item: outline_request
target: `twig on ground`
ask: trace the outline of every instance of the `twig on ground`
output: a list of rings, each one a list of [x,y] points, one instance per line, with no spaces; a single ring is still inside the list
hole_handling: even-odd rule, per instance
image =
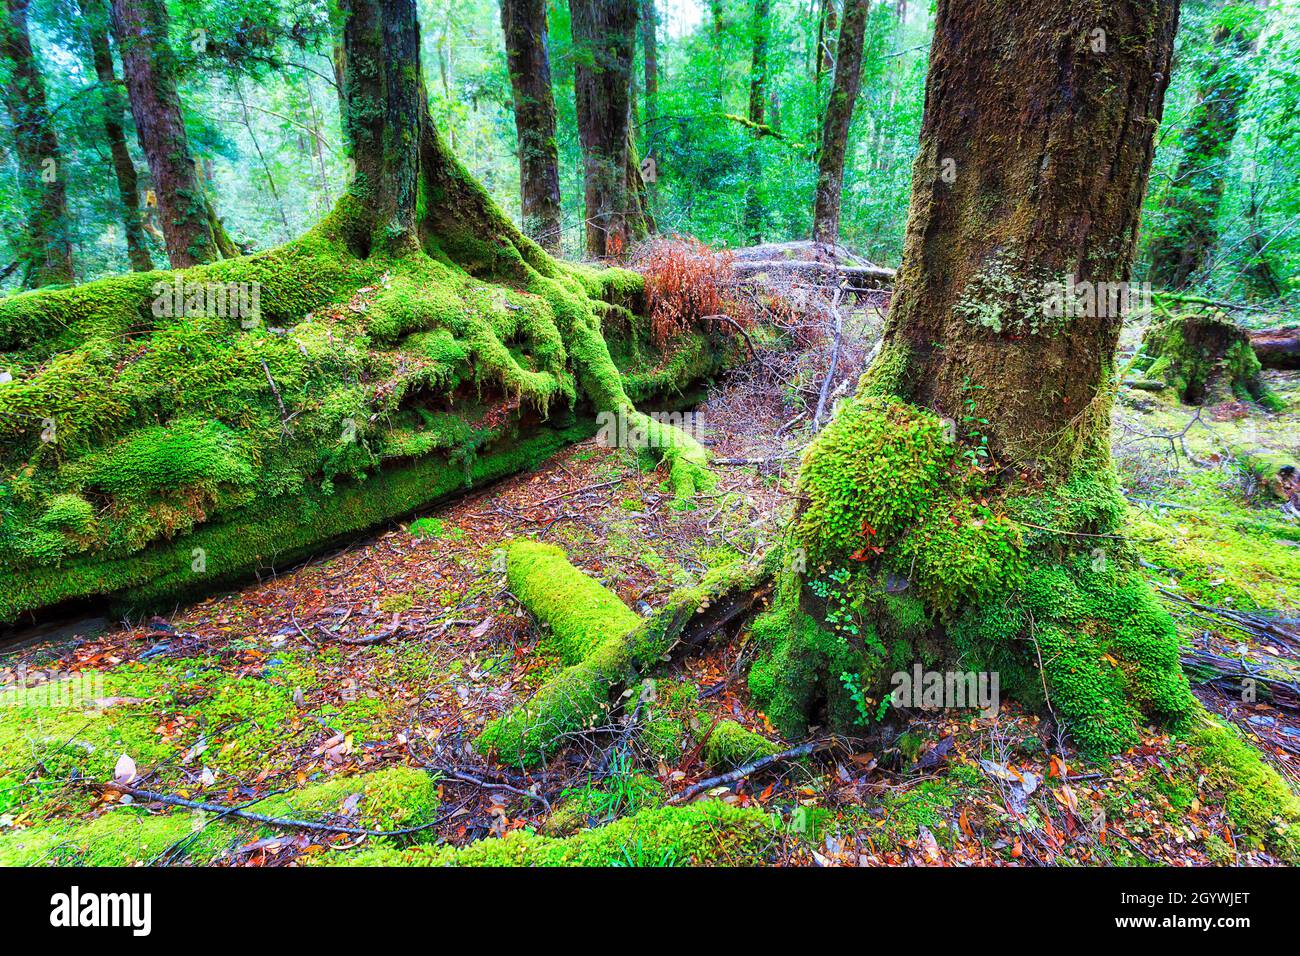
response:
[[[784,751],[755,760],[727,773],[702,780],[669,799],[666,803],[673,804],[685,802],[712,788],[733,783],[774,764],[809,755],[820,750],[828,749],[833,743],[828,740],[810,741]]]

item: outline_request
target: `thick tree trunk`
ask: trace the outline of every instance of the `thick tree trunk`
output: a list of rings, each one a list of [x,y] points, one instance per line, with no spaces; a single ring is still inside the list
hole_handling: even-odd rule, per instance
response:
[[[168,17],[164,0],[112,0],[113,23],[125,74],[128,96],[138,135],[151,174],[170,263],[175,269],[219,259],[221,254],[212,231],[206,200],[199,182],[182,117],[175,76],[175,57],[168,43]]]
[[[983,430],[995,458],[1013,465],[1070,465],[1084,444],[1104,445],[1108,378],[1122,321],[1119,308],[1102,297],[1082,315],[1062,317],[1054,306],[1061,282],[1127,284],[1153,147],[1153,133],[1160,120],[1177,15],[1177,0],[1129,0],[1093,13],[1056,0],[1038,0],[1013,12],[991,3],[941,3],[931,58],[920,149],[916,162],[903,260],[874,376],[895,378],[897,394],[956,420],[973,400],[981,416],[991,419]],[[1027,17],[1038,26],[1023,30]]]
[[[1177,633],[1122,543],[1123,500],[1109,459],[1108,434],[1113,358],[1123,317],[1117,307],[1052,309],[1057,283],[1126,283],[1168,75],[1178,0],[1120,0],[1096,7],[1063,0],[1027,0],[1013,7],[993,0],[939,0],[902,268],[877,359],[804,456],[795,521],[772,611],[754,625],[761,656],[750,673],[750,688],[773,723],[790,733],[817,721],[845,727],[880,720],[890,704],[890,671],[907,661],[1000,677],[1002,692],[1050,711],[1088,753],[1109,753],[1137,743],[1140,721],[1153,719],[1184,727],[1198,711],[1178,661]]]
[[[27,234],[16,243],[18,256],[23,268],[23,285],[28,288],[74,281],[62,154],[50,118],[43,79],[32,49],[27,20],[28,0],[6,0],[5,19],[0,37],[0,52],[11,64],[4,90],[5,103],[13,126],[20,188],[27,218]]]
[[[1240,106],[1252,78],[1245,67],[1256,40],[1253,29],[1243,23],[1216,29],[1212,44],[1220,52],[1210,61],[1206,74],[1199,78],[1198,105],[1186,136],[1186,147],[1173,181],[1162,196],[1161,209],[1165,218],[1160,234],[1151,246],[1151,282],[1160,287],[1181,291],[1201,271],[1217,240],[1217,209],[1224,190],[1224,170],[1240,120]]]
[[[628,132],[630,99],[631,65],[637,19],[637,0],[570,0],[571,20],[576,57],[575,78],[579,131],[583,152],[587,255],[594,257],[619,257],[628,246],[633,234],[630,218],[632,206],[628,191]]]
[[[847,138],[860,83],[864,37],[869,0],[846,0],[836,51],[834,81],[824,117],[818,161],[818,178],[814,209],[813,240],[832,244],[839,238],[841,205]]]
[[[748,113],[750,123],[760,127],[766,123],[765,111],[767,92],[767,51],[771,0],[756,0],[752,21],[753,38]],[[750,145],[746,161],[747,178],[744,217],[744,227],[749,245],[762,243],[764,212],[761,197],[763,170],[759,141],[756,137]]]
[[[126,105],[115,74],[109,40],[110,14],[103,0],[81,0],[82,11],[87,24],[94,67],[100,87],[105,135],[109,148],[118,188],[129,261],[134,271],[150,271],[154,268],[145,238],[141,215],[137,173],[127,145],[123,122]]]
[[[501,0],[501,16],[512,88],[518,144],[524,232],[552,254],[558,254],[561,242],[561,203],[556,135],[556,112],[552,88],[547,39],[546,0]]]

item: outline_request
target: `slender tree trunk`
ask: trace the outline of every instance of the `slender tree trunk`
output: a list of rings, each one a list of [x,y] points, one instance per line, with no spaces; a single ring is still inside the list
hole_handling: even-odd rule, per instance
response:
[[[64,174],[59,143],[51,123],[43,79],[31,46],[27,17],[28,0],[6,0],[5,20],[0,38],[0,52],[11,64],[4,90],[5,103],[12,123],[18,164],[19,185],[27,218],[27,231],[18,244],[17,255],[23,269],[23,285],[29,288],[74,281]]]
[[[645,110],[648,130],[647,145],[648,152],[653,152],[654,138],[658,116],[658,97],[659,85],[657,31],[658,21],[654,0],[641,0],[641,34],[643,47],[644,71]]]
[[[284,238],[286,242],[291,236],[290,227],[285,209],[274,180],[270,166],[253,126],[249,109],[242,90],[242,86],[236,77],[235,82],[235,89],[240,104],[243,117],[243,123],[253,144],[261,165],[268,187],[276,206],[278,214],[284,228]],[[205,180],[210,181],[210,176],[206,176]],[[227,255],[223,249],[223,255]]]
[[[1162,196],[1161,207],[1165,220],[1162,232],[1152,244],[1151,282],[1166,289],[1184,289],[1204,266],[1218,238],[1217,214],[1224,187],[1224,170],[1240,121],[1240,106],[1252,78],[1245,67],[1255,43],[1255,27],[1240,23],[1218,28],[1212,41],[1217,52],[1199,82],[1198,104],[1186,136],[1186,147],[1173,181]]]
[[[876,372],[894,360],[899,394],[956,420],[972,398],[989,422],[983,430],[997,459],[1027,467],[1072,461],[1060,453],[1105,442],[1110,372],[1122,319],[1113,308],[1067,319],[1052,316],[1057,283],[1071,276],[1076,283],[1128,283],[1153,148],[1153,134],[1160,121],[1178,10],[1177,0],[1120,0],[1092,10],[1059,0],[1027,0],[1014,12],[989,0],[962,3],[941,0],[930,64],[924,117],[903,257]]]
[[[176,87],[174,54],[168,44],[168,18],[164,0],[112,0],[113,22],[125,73],[128,96],[140,143],[149,166],[171,267],[178,268],[219,259],[221,254],[214,237],[208,209],[188,143]]]
[[[501,16],[512,88],[518,144],[524,232],[552,254],[559,254],[561,240],[561,202],[556,135],[556,113],[548,54],[546,0],[501,0]]]
[[[631,66],[638,11],[637,0],[570,0],[573,39],[576,53],[575,82],[579,129],[584,161],[586,250],[589,257],[621,256],[632,238],[628,189],[628,139]]]
[[[761,125],[765,123],[765,110],[767,98],[767,52],[771,1],[767,0],[756,0],[753,11],[752,24],[753,33],[748,116],[751,123]],[[755,136],[750,143],[746,159],[746,171],[747,177],[744,214],[744,228],[748,243],[757,244],[763,242],[763,223],[765,215],[761,198],[763,171],[760,137]]]
[[[817,97],[820,102],[823,74],[833,68],[834,62],[831,50],[832,38],[835,34],[838,21],[835,0],[820,0],[820,12],[818,16],[818,30],[814,70]]]
[[[834,243],[838,240],[845,159],[848,135],[860,83],[865,29],[869,0],[846,0],[836,51],[834,79],[823,122],[813,226],[813,238],[820,242]]]
[[[88,27],[93,63],[100,89],[103,113],[103,123],[117,182],[129,261],[134,271],[151,271],[154,267],[147,245],[141,218],[138,180],[135,165],[128,148],[124,127],[126,105],[115,74],[109,41],[110,15],[104,0],[81,0],[81,8]]]

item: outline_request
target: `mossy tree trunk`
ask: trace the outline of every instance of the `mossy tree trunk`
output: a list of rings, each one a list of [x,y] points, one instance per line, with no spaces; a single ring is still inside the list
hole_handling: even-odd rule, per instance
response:
[[[571,21],[575,54],[575,81],[579,132],[583,155],[586,253],[594,258],[619,257],[646,228],[630,186],[629,168],[631,68],[638,15],[638,0],[570,0]]]
[[[1124,506],[1109,458],[1107,431],[1112,363],[1122,319],[1117,309],[1050,319],[1053,280],[1124,282],[1128,277],[1178,16],[1178,0],[1126,0],[1104,4],[1033,0],[1020,3],[939,1],[903,262],[880,354],[804,459],[796,516],[773,609],[754,625],[762,655],[750,674],[750,687],[775,724],[792,733],[812,722],[867,726],[887,712],[890,673],[924,665],[1000,675],[1001,691],[1049,709],[1090,753],[1131,746],[1144,718],[1184,721],[1197,707],[1179,667],[1177,636],[1118,534]]]
[[[1166,219],[1151,248],[1151,281],[1162,288],[1183,290],[1202,269],[1217,240],[1217,211],[1224,188],[1223,175],[1240,120],[1240,107],[1250,83],[1249,55],[1255,46],[1257,23],[1239,20],[1215,29],[1211,55],[1207,56],[1203,74],[1198,78],[1197,105],[1186,134],[1185,150],[1173,180],[1163,194],[1160,208]]]
[[[1124,294],[1109,294],[1129,281],[1134,245],[1168,78],[1178,4],[1164,0],[1096,6],[1041,0],[1019,9],[996,3],[940,3],[903,257],[879,358],[869,377],[892,393],[958,421],[973,401],[991,454],[1010,467],[1068,469],[1083,446],[1104,444],[1109,377],[1122,320]],[[1104,294],[1069,309],[1061,289],[1072,278],[1079,290],[1102,287]]]
[[[813,218],[813,239],[819,242],[835,243],[839,236],[845,159],[849,129],[860,84],[866,19],[869,7],[869,0],[846,0],[836,51],[833,85],[823,120],[821,144],[818,156],[818,175]]]
[[[559,254],[561,241],[561,203],[556,135],[556,114],[548,52],[546,0],[501,0],[501,16],[512,88],[518,144],[524,232],[550,253]]]
[[[128,96],[138,137],[150,171],[170,263],[174,269],[214,261],[222,256],[210,222],[208,206],[188,143],[176,83],[176,57],[169,44],[169,19],[164,0],[112,0],[113,23],[125,74]]]
[[[0,52],[9,61],[4,89],[5,102],[13,126],[15,151],[17,155],[19,184],[27,217],[27,232],[16,244],[24,288],[74,281],[64,174],[60,146],[49,115],[43,78],[31,45],[27,15],[29,0],[6,0],[3,23],[0,27]]]
[[[105,136],[108,143],[117,184],[129,261],[133,270],[147,272],[154,268],[145,238],[140,208],[138,177],[127,144],[123,122],[126,107],[115,72],[109,43],[110,13],[103,0],[81,0],[81,7],[89,37],[94,69],[100,88]]]

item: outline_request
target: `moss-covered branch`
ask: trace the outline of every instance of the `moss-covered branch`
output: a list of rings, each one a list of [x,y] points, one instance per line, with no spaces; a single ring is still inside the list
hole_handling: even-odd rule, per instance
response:
[[[711,572],[696,586],[675,591],[666,606],[644,621],[627,609],[614,594],[570,565],[559,548],[532,542],[516,542],[507,553],[508,580],[513,592],[551,631],[551,643],[568,666],[548,679],[527,704],[493,721],[478,739],[478,747],[504,761],[533,764],[550,755],[570,736],[587,731],[608,715],[620,690],[655,668],[676,645],[703,641],[749,609],[765,591],[772,570],[760,566],[734,565]]]

